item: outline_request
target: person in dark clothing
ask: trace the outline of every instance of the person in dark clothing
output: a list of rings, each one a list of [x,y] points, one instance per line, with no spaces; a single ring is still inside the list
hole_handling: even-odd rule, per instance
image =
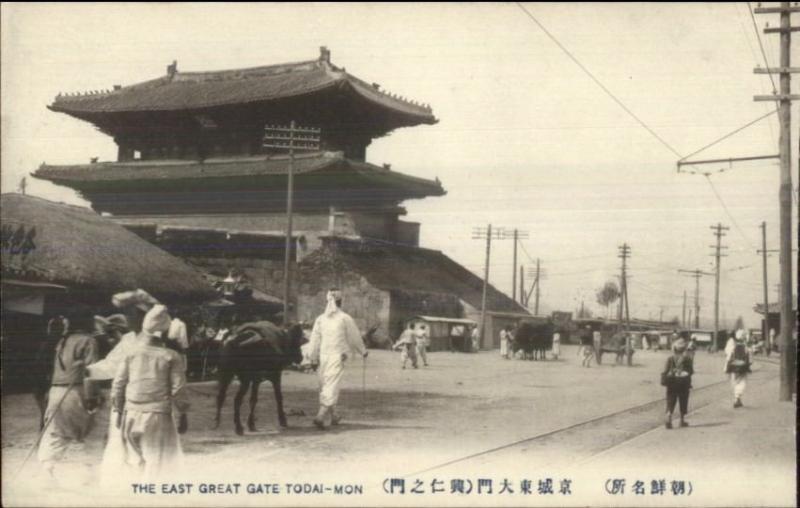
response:
[[[687,344],[686,339],[680,338],[673,343],[673,354],[667,360],[662,375],[662,383],[666,388],[666,415],[665,428],[672,429],[672,417],[677,401],[680,411],[680,427],[688,427],[685,417],[688,411],[689,392],[691,388],[691,377],[693,373],[693,361],[690,355],[686,352]]]

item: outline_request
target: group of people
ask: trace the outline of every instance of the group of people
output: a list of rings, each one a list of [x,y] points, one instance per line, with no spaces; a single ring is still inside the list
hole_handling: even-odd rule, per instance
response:
[[[672,420],[676,405],[679,407],[679,427],[685,427],[689,425],[686,419],[688,408],[689,394],[692,387],[692,376],[694,372],[694,351],[687,340],[682,337],[674,341],[672,345],[673,354],[667,359],[661,375],[661,383],[666,389],[666,407],[665,426],[668,430],[673,428]],[[740,328],[728,341],[725,348],[725,354],[724,373],[729,376],[730,382],[733,392],[733,409],[743,407],[742,399],[746,386],[747,377],[751,370],[751,355],[746,342],[746,333]]]
[[[170,327],[180,337],[181,324],[171,318],[166,307],[142,290],[116,294],[111,301],[122,313],[105,320],[109,325],[105,331],[118,339],[105,357],[100,360],[95,332],[97,320],[90,309],[76,304],[67,315],[61,336],[56,344],[52,378],[38,453],[38,457],[44,468],[54,479],[58,478],[55,469],[70,444],[83,441],[91,429],[98,409],[106,398],[111,399],[107,440],[101,467],[101,482],[108,484],[119,477],[149,479],[161,478],[164,471],[178,472],[183,460],[178,434],[186,431],[189,404],[184,394],[186,365],[184,357],[176,350],[181,346],[168,347]],[[102,387],[110,381],[110,391]]]
[[[421,360],[424,366],[428,366],[427,350],[430,345],[430,338],[428,324],[413,321],[408,323],[398,339],[393,346],[393,350],[401,352],[401,368],[404,369],[409,361],[414,369],[418,369],[418,361]]]
[[[38,451],[38,458],[46,472],[57,482],[56,466],[63,458],[70,444],[82,442],[90,432],[96,413],[106,399],[110,400],[108,432],[100,470],[100,484],[111,487],[123,477],[126,481],[160,481],[181,474],[183,456],[179,435],[188,429],[187,412],[190,406],[185,392],[187,363],[181,351],[185,348],[186,324],[170,317],[169,310],[142,289],[115,295],[111,302],[121,311],[112,318],[97,319],[88,308],[76,304],[69,312],[55,348],[52,379]],[[363,339],[353,319],[341,309],[342,295],[338,289],[331,289],[327,294],[327,308],[315,321],[310,334],[309,359],[320,380],[319,410],[312,423],[319,428],[340,423],[341,416],[337,409],[340,387],[346,363],[352,355],[368,356]],[[103,332],[116,338],[104,359],[99,358],[95,323],[107,324]],[[422,358],[427,361],[423,347]]]

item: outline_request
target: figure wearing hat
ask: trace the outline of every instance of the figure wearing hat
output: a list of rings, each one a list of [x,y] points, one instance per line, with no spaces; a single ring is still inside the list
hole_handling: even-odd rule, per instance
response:
[[[155,305],[145,316],[142,326],[142,344],[122,360],[112,385],[112,403],[119,416],[114,424],[121,430],[126,463],[142,474],[142,481],[164,480],[166,473],[176,474],[182,465],[182,453],[178,433],[184,433],[187,427],[186,412],[190,406],[183,390],[186,384],[184,364],[180,354],[165,345],[166,334],[170,326],[170,317],[163,305]],[[173,406],[178,413],[177,418],[173,419]],[[181,421],[176,432],[175,420]]]
[[[338,289],[331,289],[326,294],[327,304],[324,313],[317,318],[312,329],[310,341],[310,359],[312,366],[318,366],[317,370],[320,386],[320,407],[313,423],[320,429],[324,428],[326,418],[330,415],[332,425],[339,424],[340,416],[336,414],[336,406],[338,402],[341,381],[346,361],[354,352],[365,358],[368,354],[361,335],[354,321],[348,314],[341,310],[342,296]]]
[[[83,389],[83,383],[87,365],[97,361],[97,345],[92,333],[94,327],[93,314],[89,309],[82,306],[76,306],[67,314],[67,328],[56,346],[54,363],[48,402],[44,418],[45,424],[38,450],[38,458],[47,472],[53,477],[56,463],[61,460],[70,442],[81,442],[90,429],[93,415],[89,410]]]
[[[687,352],[687,341],[683,338],[679,338],[673,344],[673,354],[667,360],[662,375],[662,383],[666,388],[666,418],[665,425],[667,429],[672,429],[672,417],[677,401],[680,409],[680,427],[688,427],[685,417],[688,411],[688,403],[691,386],[691,377],[693,373],[693,360]]]
[[[124,332],[118,342],[105,358],[89,366],[86,387],[87,393],[100,394],[100,386],[110,385],[122,361],[140,345],[144,339],[140,333],[145,315],[158,301],[141,288],[112,295],[112,304],[119,309],[124,319],[118,318],[113,319]],[[116,425],[119,414],[112,405],[109,411],[107,429],[107,442],[103,455],[100,471],[100,484],[106,486],[118,482],[121,469],[124,465],[125,452],[120,432]],[[107,320],[112,321],[110,316]]]
[[[725,373],[729,375],[734,397],[733,408],[739,408],[743,406],[741,399],[744,393],[746,386],[747,375],[751,372],[751,361],[750,354],[746,345],[746,335],[744,329],[740,329],[735,332],[734,339],[730,339],[726,345],[725,352],[726,356]]]

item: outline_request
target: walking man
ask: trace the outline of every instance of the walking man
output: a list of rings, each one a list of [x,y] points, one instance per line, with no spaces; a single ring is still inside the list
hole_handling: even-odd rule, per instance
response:
[[[112,385],[112,404],[118,414],[115,424],[121,431],[126,464],[135,468],[142,476],[143,481],[164,481],[167,475],[174,475],[180,472],[183,456],[178,434],[186,432],[187,426],[186,412],[189,406],[184,390],[186,384],[185,367],[180,353],[166,347],[166,335],[170,326],[170,318],[164,305],[155,305],[145,316],[141,332],[143,343],[123,359]],[[173,419],[173,406],[177,413],[177,418]],[[176,433],[176,419],[179,423]]]
[[[413,368],[416,369],[418,368],[416,340],[413,329],[413,325],[409,324],[407,328],[403,331],[392,349],[401,351],[402,370],[406,368],[406,364],[410,360]]]
[[[419,324],[415,326],[415,334],[417,353],[419,357],[423,362],[424,366],[428,367],[427,356],[427,349],[430,344],[430,340],[428,326],[425,324]]]
[[[353,319],[341,309],[342,293],[336,288],[328,290],[326,310],[316,319],[311,333],[310,350],[310,359],[312,367],[316,366],[320,385],[320,408],[313,422],[320,429],[324,429],[326,418],[330,415],[331,425],[337,425],[341,419],[336,410],[345,363],[349,356],[354,353],[366,357],[368,353],[360,333]]]
[[[729,339],[725,349],[726,358],[725,373],[729,375],[734,397],[733,408],[739,408],[743,406],[741,399],[745,391],[747,375],[751,372],[750,366],[751,362],[750,354],[746,346],[745,334],[744,330],[740,329],[735,332],[735,339]]]
[[[68,315],[67,330],[56,346],[52,378],[47,408],[45,414],[45,426],[38,450],[38,458],[45,470],[51,477],[55,478],[54,470],[56,463],[61,460],[70,442],[81,442],[90,429],[93,414],[83,391],[83,383],[87,366],[97,360],[97,345],[92,333],[94,326],[93,314],[88,308],[78,307]]]

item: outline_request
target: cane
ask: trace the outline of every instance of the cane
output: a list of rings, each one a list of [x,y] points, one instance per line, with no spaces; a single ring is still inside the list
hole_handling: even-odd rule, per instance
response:
[[[45,421],[43,427],[39,433],[38,437],[20,466],[13,478],[12,481],[16,480],[19,475],[22,471],[25,465],[39,445],[50,424],[55,417],[66,397],[75,385],[70,385],[59,401],[49,419]]]
[[[362,415],[366,414],[366,397],[365,393],[366,377],[366,356],[362,356]]]

